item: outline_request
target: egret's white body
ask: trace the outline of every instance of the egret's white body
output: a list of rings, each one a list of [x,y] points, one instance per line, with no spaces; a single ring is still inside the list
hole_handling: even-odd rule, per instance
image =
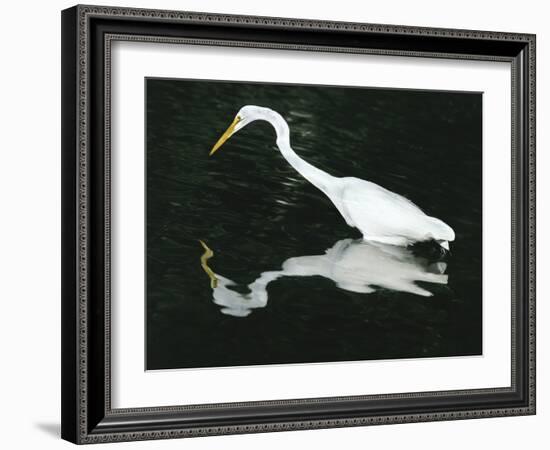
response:
[[[357,228],[362,234],[365,240],[404,246],[420,241],[435,240],[448,251],[449,247],[448,241],[454,241],[455,235],[453,229],[441,220],[427,215],[411,201],[372,182],[353,177],[335,177],[315,167],[298,156],[290,145],[290,134],[288,124],[279,113],[268,108],[251,105],[242,107],[231,125],[214,146],[210,154],[214,153],[229,137],[248,124],[257,120],[268,121],[276,131],[276,144],[282,155],[294,169],[326,195],[332,202],[349,226]]]

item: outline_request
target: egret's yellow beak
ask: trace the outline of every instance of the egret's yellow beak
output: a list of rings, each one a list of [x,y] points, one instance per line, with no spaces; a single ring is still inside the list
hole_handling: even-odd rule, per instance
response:
[[[212,156],[227,140],[231,137],[235,130],[236,125],[241,121],[241,117],[237,115],[231,124],[219,139],[213,147],[208,156]]]

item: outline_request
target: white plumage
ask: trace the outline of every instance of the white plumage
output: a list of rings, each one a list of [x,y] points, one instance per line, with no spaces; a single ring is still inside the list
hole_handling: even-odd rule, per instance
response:
[[[455,234],[452,228],[439,219],[426,215],[421,209],[409,200],[374,183],[354,177],[335,177],[315,167],[298,156],[290,145],[290,134],[288,125],[279,113],[268,108],[250,105],[241,108],[232,123],[211,150],[210,155],[214,154],[228,138],[253,121],[264,120],[271,124],[275,130],[277,138],[276,143],[282,155],[294,169],[326,195],[332,202],[349,226],[357,228],[362,234],[365,240],[395,245],[406,246],[415,242],[434,240],[447,250],[450,248],[448,242],[455,240]]]

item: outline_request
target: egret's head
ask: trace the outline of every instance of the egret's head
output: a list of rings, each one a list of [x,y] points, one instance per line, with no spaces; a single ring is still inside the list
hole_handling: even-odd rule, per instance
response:
[[[248,105],[241,108],[232,122],[210,151],[210,157],[214,154],[231,136],[250,123],[255,120],[264,119],[269,109],[252,105]]]

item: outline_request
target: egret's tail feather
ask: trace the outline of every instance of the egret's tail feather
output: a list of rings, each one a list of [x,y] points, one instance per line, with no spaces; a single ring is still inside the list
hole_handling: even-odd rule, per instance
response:
[[[448,225],[444,222],[439,219],[433,217],[429,217],[431,223],[433,228],[431,232],[432,237],[436,240],[441,241],[454,241],[455,237],[455,233],[453,229]]]

